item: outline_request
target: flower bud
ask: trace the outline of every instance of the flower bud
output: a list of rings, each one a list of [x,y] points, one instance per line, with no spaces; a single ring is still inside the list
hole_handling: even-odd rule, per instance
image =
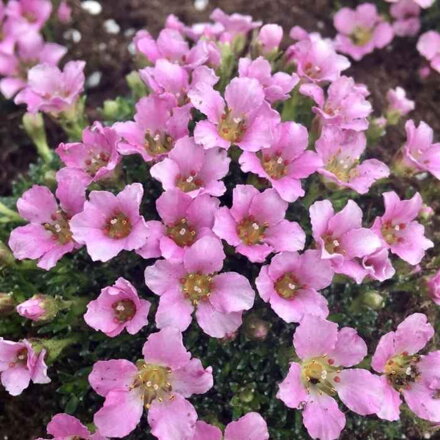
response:
[[[136,99],[140,99],[142,97],[147,95],[148,91],[145,85],[140,76],[136,71],[133,71],[127,75],[126,76],[126,80],[129,88]]]
[[[17,306],[17,312],[20,316],[24,317],[33,321],[47,321],[52,319],[57,315],[58,309],[57,301],[53,298],[47,295],[37,294],[32,297],[26,301],[22,303]]]
[[[267,322],[255,316],[250,316],[245,320],[244,330],[247,337],[252,340],[262,341],[266,339],[271,325]]]
[[[0,316],[3,316],[11,314],[15,309],[15,301],[12,296],[12,294],[6,293],[0,293]]]
[[[14,264],[15,260],[14,256],[10,250],[4,243],[0,241],[0,266],[9,266],[13,264]]]
[[[423,204],[419,212],[419,216],[421,220],[427,221],[431,219],[434,214],[434,212],[433,208],[425,204]]]
[[[440,270],[438,270],[437,273],[432,276],[427,280],[426,284],[429,296],[437,305],[440,305]]]
[[[374,291],[369,291],[364,293],[363,293],[361,297],[361,303],[365,306],[373,310],[378,310],[384,307],[384,299],[378,292]]]

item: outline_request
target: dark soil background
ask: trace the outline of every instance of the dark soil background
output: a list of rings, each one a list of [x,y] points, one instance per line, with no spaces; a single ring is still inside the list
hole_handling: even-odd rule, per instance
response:
[[[173,13],[186,23],[206,21],[214,7],[220,7],[229,13],[236,12],[251,14],[256,19],[281,24],[287,33],[292,26],[299,25],[310,31],[318,31],[327,36],[333,36],[332,15],[341,5],[355,5],[363,2],[353,1],[313,0],[211,0],[205,10],[197,11],[192,0],[102,0],[103,10],[99,15],[93,16],[81,9],[79,0],[71,3],[74,9],[73,20],[70,24],[63,25],[55,23],[50,26],[48,37],[69,47],[68,59],[85,59],[87,63],[87,75],[98,72],[102,75],[99,84],[87,89],[89,114],[92,120],[104,100],[126,92],[125,76],[133,69],[132,57],[127,48],[136,29],[146,28],[155,35],[162,27],[167,15]],[[373,103],[377,111],[382,108],[387,90],[400,85],[406,89],[410,98],[417,101],[413,119],[426,121],[432,126],[440,140],[440,75],[433,75],[422,82],[418,76],[418,70],[423,62],[415,47],[417,38],[398,38],[385,50],[375,52],[354,65],[349,72],[357,81],[366,83],[371,91]],[[23,395],[11,399],[0,386],[0,440],[27,440],[44,432],[45,407],[51,407],[57,395],[53,386],[44,386],[31,386]],[[9,195],[12,181],[17,175],[25,172],[36,157],[34,149],[20,128],[23,110],[2,99],[0,106],[0,195]],[[379,155],[389,159],[405,139],[402,125],[391,129],[381,142]],[[120,27],[120,33],[110,34],[104,29],[104,22],[112,18]],[[49,126],[49,137],[54,148],[62,138],[56,128]],[[436,12],[429,12],[429,22],[424,24],[428,28],[440,20],[440,8],[437,4]],[[72,28],[80,33],[82,39],[75,44],[71,39]]]

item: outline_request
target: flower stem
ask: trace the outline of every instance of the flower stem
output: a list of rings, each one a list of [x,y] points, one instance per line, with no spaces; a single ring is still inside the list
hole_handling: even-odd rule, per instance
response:
[[[0,214],[1,214],[9,219],[9,221],[13,221],[22,222],[23,220],[17,212],[9,208],[1,202],[0,203]]]

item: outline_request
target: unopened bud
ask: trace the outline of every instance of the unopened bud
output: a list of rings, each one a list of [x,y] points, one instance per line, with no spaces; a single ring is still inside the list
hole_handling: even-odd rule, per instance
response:
[[[16,304],[15,301],[10,293],[0,293],[0,316],[3,316],[11,314],[15,309]]]
[[[142,97],[147,95],[148,94],[148,90],[146,86],[142,80],[140,76],[136,71],[132,71],[132,72],[127,75],[126,74],[126,79],[128,86],[130,89],[133,95],[136,99],[140,99]]]
[[[378,292],[374,291],[369,291],[364,293],[361,297],[361,301],[363,305],[374,310],[378,310],[384,307],[384,299]]]
[[[41,294],[37,294],[32,297],[26,301],[22,303],[17,306],[17,312],[20,316],[24,317],[33,321],[49,321],[55,317],[59,309],[57,300],[50,296]]]
[[[262,341],[265,340],[269,332],[270,327],[269,323],[255,316],[250,316],[245,322],[244,330],[247,337],[252,340],[258,340]]]
[[[15,263],[15,258],[10,250],[4,243],[0,241],[0,266],[9,266]]]
[[[418,214],[421,220],[427,221],[431,219],[434,214],[434,212],[433,208],[425,204],[423,204]]]

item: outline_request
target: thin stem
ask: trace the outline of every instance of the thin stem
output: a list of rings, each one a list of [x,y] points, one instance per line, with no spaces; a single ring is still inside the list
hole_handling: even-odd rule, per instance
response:
[[[0,203],[0,214],[1,214],[6,217],[8,217],[10,221],[15,221],[22,222],[23,220],[19,214],[15,211],[9,208],[1,202]]]

